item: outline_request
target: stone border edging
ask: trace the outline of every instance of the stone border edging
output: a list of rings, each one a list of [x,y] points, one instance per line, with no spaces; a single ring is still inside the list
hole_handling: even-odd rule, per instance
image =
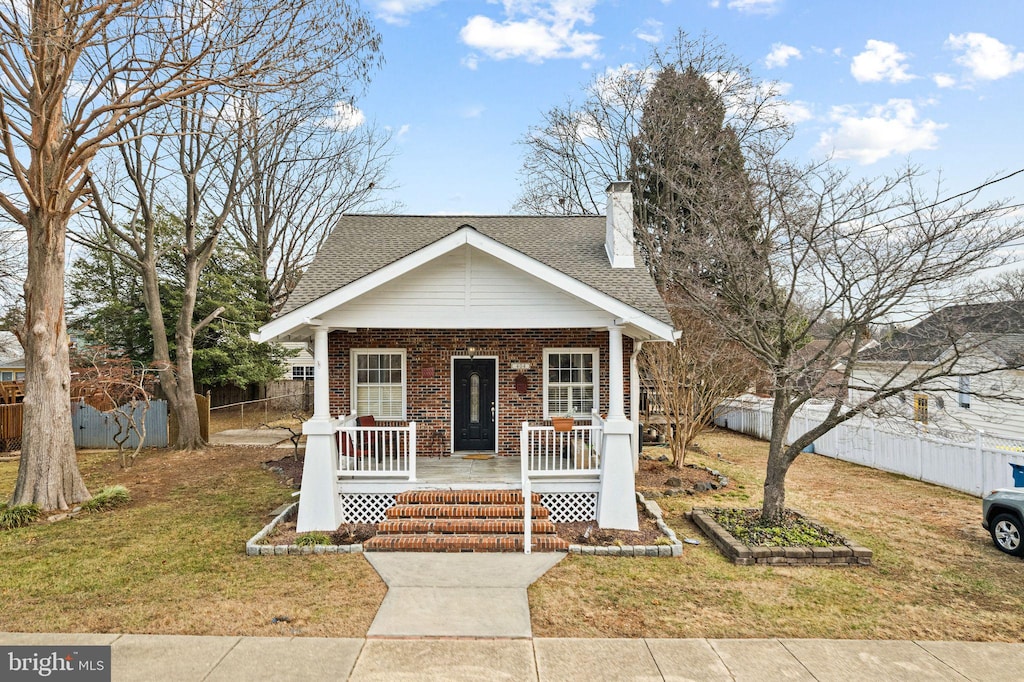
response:
[[[736,565],[778,565],[795,566],[804,565],[827,566],[871,566],[873,552],[839,535],[844,544],[840,546],[820,547],[774,547],[748,546],[742,543],[717,522],[701,508],[696,508],[687,513],[687,517],[705,533],[725,556]],[[806,522],[825,528],[823,524],[807,517],[803,517]]]
[[[573,544],[569,546],[568,553],[573,554],[603,556],[626,556],[681,557],[683,548],[682,544],[674,532],[664,521],[662,512],[658,504],[652,500],[647,500],[641,492],[636,492],[637,501],[653,516],[660,531],[671,540],[671,545],[603,546],[596,546]]]
[[[344,545],[312,545],[308,546],[290,545],[263,545],[258,543],[266,537],[280,523],[290,520],[297,513],[298,502],[296,501],[283,511],[261,530],[246,542],[246,556],[286,555],[342,554],[363,552],[362,544]]]

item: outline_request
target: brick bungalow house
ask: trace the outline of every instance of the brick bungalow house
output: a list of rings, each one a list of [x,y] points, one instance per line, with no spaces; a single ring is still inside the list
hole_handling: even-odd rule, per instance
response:
[[[667,309],[635,249],[630,184],[620,181],[609,186],[607,217],[346,215],[332,232],[278,316],[253,336],[260,341],[312,341],[314,363],[314,415],[304,426],[307,442],[298,518],[298,531],[332,530],[345,521],[379,522],[400,493],[421,490],[531,490],[558,520],[596,519],[602,527],[636,529],[633,476],[636,453],[638,401],[636,357],[643,343],[671,341],[674,333]],[[495,480],[466,480],[464,455],[495,454]],[[571,431],[555,430],[551,417],[574,416]]]

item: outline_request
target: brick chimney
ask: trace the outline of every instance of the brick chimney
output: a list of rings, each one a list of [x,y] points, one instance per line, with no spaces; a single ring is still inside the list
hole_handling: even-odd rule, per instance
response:
[[[606,228],[606,238],[605,247],[612,268],[634,268],[634,245],[633,202],[629,182],[623,181],[617,181],[609,184],[607,191]]]

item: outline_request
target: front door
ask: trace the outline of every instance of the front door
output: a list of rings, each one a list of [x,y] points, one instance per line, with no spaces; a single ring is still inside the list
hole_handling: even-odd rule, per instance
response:
[[[454,449],[458,451],[471,450],[495,451],[495,379],[496,359],[454,359]]]

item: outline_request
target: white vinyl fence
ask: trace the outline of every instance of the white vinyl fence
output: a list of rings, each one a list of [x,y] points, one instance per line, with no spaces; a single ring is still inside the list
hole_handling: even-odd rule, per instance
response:
[[[1024,465],[1024,440],[999,438],[980,433],[929,432],[928,427],[913,423],[904,423],[862,416],[849,419],[813,442],[813,451],[817,454],[903,475],[982,497],[994,488],[1014,488],[1011,464]],[[767,400],[750,397],[725,402],[716,412],[716,425],[767,440],[771,435],[771,403]],[[791,442],[821,421],[828,411],[808,405],[801,409],[793,419],[786,442]]]

